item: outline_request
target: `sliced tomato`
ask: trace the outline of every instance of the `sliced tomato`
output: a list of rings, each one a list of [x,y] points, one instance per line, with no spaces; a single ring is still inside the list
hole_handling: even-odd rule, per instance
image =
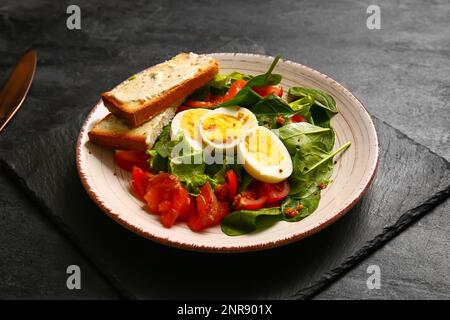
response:
[[[147,170],[149,167],[148,162],[149,156],[145,152],[132,150],[115,150],[115,159],[117,164],[123,169],[127,171],[131,172],[134,166]]]
[[[197,213],[189,215],[188,223],[189,227],[194,231],[200,231],[206,228],[219,224],[224,217],[229,213],[229,209],[227,203],[218,201],[209,183],[207,183],[200,188],[200,194],[196,197],[196,201]]]
[[[234,198],[233,202],[233,206],[235,210],[256,210],[262,208],[266,202],[268,198],[263,187],[263,183],[257,181],[253,181],[246,190],[243,191]]]
[[[283,90],[281,86],[279,85],[274,86],[272,85],[267,85],[265,86],[255,87],[251,88],[257,93],[263,97],[265,97],[273,93],[278,96],[281,97],[283,93]]]
[[[247,83],[245,80],[236,80],[230,87],[223,97],[211,95],[208,96],[207,101],[188,100],[184,103],[188,106],[194,108],[212,108],[218,105],[235,97],[239,91],[245,87]]]
[[[161,223],[166,227],[171,227],[179,218],[184,220],[192,207],[191,203],[192,199],[189,195],[186,189],[182,187],[180,181],[174,176],[167,173],[160,173],[153,176],[150,180],[147,187],[147,192],[144,197],[151,212],[160,216]]]
[[[222,184],[216,186],[214,191],[217,197],[220,201],[232,201],[235,196],[236,196],[237,190],[237,176],[234,170],[231,169],[226,172],[224,176],[225,182]]]
[[[290,187],[288,182],[289,181],[285,180],[278,183],[272,184],[268,183],[264,183],[263,188],[264,188],[264,192],[267,197],[266,204],[275,203],[283,199],[288,195],[290,191]]]
[[[230,87],[226,93],[223,98],[223,101],[227,101],[235,97],[238,93],[240,91],[247,85],[247,82],[244,80],[236,80]]]
[[[188,110],[193,108],[188,106],[182,105],[178,107],[175,113],[176,114],[177,114],[183,111]]]
[[[297,115],[293,115],[290,119],[291,122],[306,122],[306,120],[303,116],[296,114]]]
[[[135,195],[141,199],[143,199],[145,194],[147,193],[147,188],[150,180],[152,176],[152,174],[138,167],[134,166],[132,170],[131,187]]]
[[[195,108],[211,108],[215,106],[216,104],[215,102],[207,101],[188,100],[187,100],[185,103],[190,107]]]

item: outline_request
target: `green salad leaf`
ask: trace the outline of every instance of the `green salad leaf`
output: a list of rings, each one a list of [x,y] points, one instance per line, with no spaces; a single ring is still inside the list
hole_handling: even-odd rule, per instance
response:
[[[317,126],[304,122],[299,123],[292,123],[282,127],[273,131],[285,145],[293,160],[293,173],[289,179],[291,189],[290,195],[297,199],[309,196],[328,184],[333,170],[333,157],[346,149],[350,146],[350,141],[333,152],[331,151],[334,144],[334,132],[329,128],[325,128]]]
[[[293,222],[301,220],[306,217],[313,213],[317,208],[319,204],[321,196],[320,195],[320,191],[311,194],[305,197],[301,198],[295,198],[291,196],[286,197],[283,201],[281,207],[281,212],[286,213],[287,209],[296,210],[298,213],[295,217],[290,217],[285,214],[281,215],[282,219],[289,222]]]
[[[333,152],[328,152],[327,147],[321,141],[316,141],[314,142],[306,143],[300,146],[293,158],[293,164],[294,168],[293,173],[289,179],[291,189],[290,194],[294,197],[299,198],[307,196],[326,186],[330,182],[330,178],[333,170],[333,157],[340,152],[342,152],[350,146],[350,142],[348,142]]]
[[[300,122],[298,123],[291,123],[284,126],[278,129],[274,129],[272,130],[282,141],[292,156],[295,155],[296,151],[303,145],[308,144],[312,142],[321,142],[325,145],[327,150],[331,150],[334,145],[334,132],[329,128],[325,128],[313,125],[307,122]]]
[[[248,108],[254,105],[262,99],[263,98],[249,87],[247,86],[240,90],[235,97],[218,105],[217,108],[222,107],[237,106],[244,107]]]
[[[273,93],[261,100],[249,109],[256,115],[259,125],[267,126],[270,128],[275,128],[279,127],[285,123],[288,123],[292,116],[298,114],[303,115],[306,109],[310,110],[306,105],[307,102],[305,102],[305,107],[295,110],[286,102],[282,99]],[[311,103],[308,105],[311,106]]]
[[[209,84],[210,89],[213,94],[218,95],[224,95],[230,87],[233,82],[237,80],[241,80],[250,81],[253,77],[253,76],[246,74],[245,74],[238,72],[232,72],[228,74],[217,74],[214,78]]]
[[[272,208],[265,208],[257,210],[242,210],[233,212],[229,214],[222,220],[221,224],[221,228],[224,233],[230,236],[236,236],[246,234],[251,232],[258,231],[266,229],[271,226],[275,223],[281,220],[281,212],[279,207],[274,207]]]
[[[276,85],[280,83],[282,78],[283,77],[279,74],[272,74],[272,72],[280,59],[279,55],[274,58],[274,60],[265,74],[264,74],[253,77],[247,84],[248,87],[258,87],[268,85]]]
[[[288,90],[290,95],[296,97],[300,97],[300,98],[309,96],[314,99],[314,106],[316,106],[325,109],[328,113],[328,117],[331,118],[335,114],[339,112],[336,106],[336,103],[333,97],[327,93],[321,90],[312,88],[300,87],[292,87]]]

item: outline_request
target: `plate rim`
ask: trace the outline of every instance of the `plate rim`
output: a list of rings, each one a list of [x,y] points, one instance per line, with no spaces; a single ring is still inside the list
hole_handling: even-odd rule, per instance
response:
[[[308,237],[324,229],[334,223],[344,215],[359,202],[373,182],[379,167],[379,157],[380,149],[378,135],[374,124],[372,118],[358,98],[341,84],[337,81],[323,73],[300,63],[285,59],[280,59],[284,63],[291,64],[304,69],[326,79],[330,84],[335,86],[359,107],[368,119],[368,123],[374,134],[375,141],[374,145],[376,149],[375,154],[376,160],[369,178],[364,186],[349,204],[334,215],[323,220],[307,230],[291,236],[284,238],[259,244],[236,246],[237,245],[227,246],[199,245],[180,242],[171,239],[167,239],[140,229],[136,226],[121,218],[119,213],[116,213],[105,205],[93,189],[86,176],[83,171],[81,158],[82,150],[82,138],[86,134],[90,120],[102,102],[101,98],[90,111],[83,122],[76,141],[76,165],[78,175],[86,192],[93,202],[106,214],[117,223],[134,233],[145,238],[170,247],[192,251],[201,252],[218,253],[233,253],[257,251],[265,250],[278,247],[292,243]],[[267,59],[274,59],[273,56],[249,53],[237,53],[216,52],[212,53],[201,53],[206,55],[223,56],[246,56]]]

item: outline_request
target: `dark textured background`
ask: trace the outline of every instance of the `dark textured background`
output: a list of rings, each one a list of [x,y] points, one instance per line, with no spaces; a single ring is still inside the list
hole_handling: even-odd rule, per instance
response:
[[[301,62],[328,74],[345,85],[359,97],[371,113],[448,159],[449,125],[448,84],[450,47],[448,18],[450,7],[446,1],[425,3],[419,1],[379,2],[382,12],[382,30],[370,31],[365,27],[366,7],[374,2],[346,1],[326,2],[310,1],[246,2],[232,4],[228,2],[133,2],[133,6],[124,2],[112,1],[96,4],[78,1],[82,11],[82,31],[68,31],[65,26],[65,4],[54,6],[44,1],[3,1],[0,5],[0,79],[4,79],[20,53],[32,44],[40,54],[39,67],[34,84],[24,108],[33,105],[33,113],[22,109],[1,140],[3,151],[27,144],[31,135],[47,138],[68,123],[67,114],[74,114],[72,109],[79,108],[78,121],[83,119],[88,109],[79,101],[94,103],[98,98],[98,92],[107,89],[132,73],[182,50],[203,52],[228,51],[280,54],[287,58]],[[116,294],[70,242],[28,202],[8,179],[2,176],[0,210],[2,244],[0,248],[0,296],[5,297],[112,297]],[[403,298],[449,298],[449,262],[448,203],[446,203],[367,260],[327,290],[319,294],[319,298],[354,298],[358,297]],[[65,289],[65,266],[72,263],[82,265],[84,290],[73,292]],[[365,270],[370,263],[382,267],[382,290],[367,290]],[[8,140],[8,132],[21,132]],[[419,199],[404,199],[413,204]],[[59,98],[65,89],[63,103]],[[44,164],[32,163],[37,168]]]

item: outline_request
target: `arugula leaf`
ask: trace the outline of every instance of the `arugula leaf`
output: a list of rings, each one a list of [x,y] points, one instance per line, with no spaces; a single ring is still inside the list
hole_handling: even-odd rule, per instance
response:
[[[335,101],[333,97],[327,93],[321,90],[312,88],[298,87],[291,87],[289,90],[289,94],[296,97],[305,97],[309,96],[314,99],[314,105],[326,110],[330,119],[334,114],[338,113]]]
[[[252,106],[258,102],[263,98],[249,87],[247,86],[240,90],[235,97],[218,105],[216,108],[223,107],[233,106],[248,107]]]
[[[282,216],[281,216],[283,220],[290,222],[295,222],[301,220],[306,217],[313,213],[317,208],[319,204],[321,196],[320,191],[316,191],[318,192],[313,193],[308,196],[301,198],[294,198],[290,196],[286,197],[283,201],[281,207]],[[288,208],[290,208],[298,211],[300,213],[294,217],[288,217],[285,213]]]
[[[279,74],[272,74],[272,72],[280,59],[280,55],[277,55],[266,73],[264,74],[253,77],[247,84],[248,87],[256,87],[268,85],[276,85],[280,83],[282,78],[283,77]]]
[[[241,235],[255,231],[258,231],[266,229],[281,219],[281,212],[279,207],[275,207],[273,208],[265,208],[258,210],[253,211],[251,210],[246,210],[236,211],[229,214],[222,220],[221,224],[221,228],[224,233],[230,236],[236,236]]]

